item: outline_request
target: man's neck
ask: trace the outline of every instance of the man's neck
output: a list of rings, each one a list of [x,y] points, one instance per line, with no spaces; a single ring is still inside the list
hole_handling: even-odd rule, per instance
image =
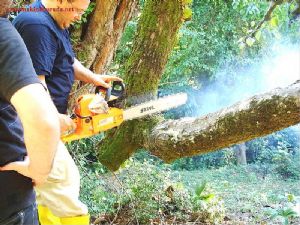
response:
[[[58,5],[56,4],[51,3],[53,2],[57,2],[55,1],[41,0],[41,2],[46,9],[54,8],[58,8]],[[59,25],[60,23],[60,21],[57,12],[56,14],[54,10],[51,10],[49,11],[48,12],[56,23],[62,30],[63,28]]]

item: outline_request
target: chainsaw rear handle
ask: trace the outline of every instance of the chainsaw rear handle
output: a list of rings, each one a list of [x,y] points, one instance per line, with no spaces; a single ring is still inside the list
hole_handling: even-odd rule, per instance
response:
[[[125,93],[125,84],[121,81],[113,81],[112,85],[113,86],[109,88],[105,88],[101,86],[97,86],[95,90],[96,95],[97,94],[101,92],[102,93],[103,93],[105,101],[109,102],[111,95],[118,97],[116,98],[123,97]]]

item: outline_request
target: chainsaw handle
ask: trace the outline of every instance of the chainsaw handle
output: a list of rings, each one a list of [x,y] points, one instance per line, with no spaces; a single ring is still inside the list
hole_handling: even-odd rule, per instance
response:
[[[114,81],[112,85],[111,95],[113,95],[119,98],[122,97],[124,97],[125,93],[125,84],[121,81]]]
[[[103,93],[105,101],[108,102],[111,96],[112,87],[111,89],[111,87],[107,88],[105,88],[101,86],[97,86],[95,90],[95,94],[102,93]]]
[[[99,92],[103,93],[104,96],[105,94],[105,101],[109,102],[111,95],[113,95],[117,97],[124,97],[125,91],[125,84],[121,81],[113,81],[112,83],[112,87],[108,88],[105,88],[101,86],[97,86],[95,92],[97,95]]]

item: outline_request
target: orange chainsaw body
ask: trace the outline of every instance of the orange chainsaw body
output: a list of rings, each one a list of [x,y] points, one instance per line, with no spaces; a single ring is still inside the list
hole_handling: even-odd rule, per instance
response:
[[[102,113],[98,114],[94,113],[89,110],[89,105],[95,96],[95,94],[89,94],[81,96],[77,99],[75,110],[76,119],[73,119],[77,126],[75,132],[71,134],[62,137],[62,142],[67,142],[84,138],[89,137],[118,126],[123,122],[123,109],[118,108],[110,107],[107,113]]]

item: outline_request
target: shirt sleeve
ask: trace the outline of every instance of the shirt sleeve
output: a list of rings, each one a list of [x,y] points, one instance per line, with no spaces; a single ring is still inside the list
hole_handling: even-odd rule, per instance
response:
[[[39,24],[33,24],[31,25],[26,25],[21,33],[20,33],[25,43],[31,57],[36,74],[39,75],[51,76],[54,63],[56,57],[57,47],[57,42],[56,37],[53,33],[47,26]]]
[[[6,23],[0,21],[1,25],[0,34],[0,97],[5,99],[9,101],[14,93],[20,89],[30,84],[36,83],[40,83],[40,82],[36,75],[29,55],[24,43],[22,39],[18,33],[8,20]]]

